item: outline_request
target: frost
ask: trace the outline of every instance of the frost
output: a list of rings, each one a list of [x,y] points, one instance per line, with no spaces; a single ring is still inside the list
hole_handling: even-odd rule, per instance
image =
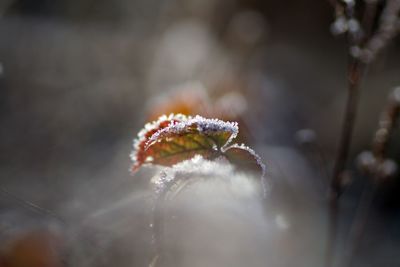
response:
[[[233,165],[229,164],[224,158],[220,157],[213,161],[208,160],[204,159],[201,155],[196,155],[191,159],[183,161],[170,167],[168,167],[161,171],[159,177],[158,177],[152,181],[156,186],[156,190],[158,193],[162,191],[166,188],[167,184],[174,182],[175,178],[184,176],[189,177],[196,175],[197,176],[202,176],[206,177],[213,176],[227,176],[229,177],[233,175],[235,169]]]
[[[152,180],[156,187],[156,192],[159,193],[166,190],[169,186],[175,182],[177,177],[190,177],[194,176],[211,177],[233,177],[238,170],[236,166],[232,164],[222,156],[212,161],[205,159],[200,155],[196,155],[191,159],[183,161],[170,167],[165,168],[160,172],[159,176]],[[260,179],[264,196],[266,196],[268,191],[268,187],[265,176],[266,170],[265,164],[262,162],[260,157],[250,148],[241,143],[241,145],[235,144],[226,149],[234,148],[238,148],[249,152],[254,158],[261,169],[262,173]]]
[[[173,122],[184,120],[186,119],[186,116],[179,114],[170,114],[169,116],[163,115],[155,121],[145,124],[144,128],[139,131],[137,138],[134,139],[133,144],[133,150],[130,156],[131,160],[133,161],[134,165],[133,169],[135,168],[141,159],[139,155],[143,150],[149,138],[156,132],[161,128],[166,126]]]
[[[198,115],[194,117],[188,116],[189,117],[184,116],[184,118],[179,121],[173,121],[166,127],[159,130],[152,135],[149,139],[146,144],[146,148],[153,143],[162,138],[172,134],[176,134],[177,135],[190,132],[194,125],[199,132],[199,133],[208,135],[217,133],[222,132],[227,132],[231,134],[229,138],[226,142],[225,146],[231,142],[238,134],[238,126],[237,122],[227,122],[217,119],[207,119]]]
[[[260,189],[253,179],[258,177],[242,172],[238,172],[236,167],[223,157],[212,160],[206,159],[200,155],[197,155],[192,158],[181,162],[169,167],[165,167],[153,181],[155,185],[155,196],[152,211],[151,229],[153,234],[152,241],[155,247],[157,255],[162,255],[162,247],[165,241],[164,225],[167,217],[172,218],[174,217],[168,210],[172,201],[178,197],[183,191],[195,183],[202,182],[193,192],[207,197],[212,200],[213,193],[218,192],[218,197],[222,193],[227,193],[231,196],[239,197],[247,200],[260,194]],[[216,188],[217,191],[212,191]]]
[[[168,116],[162,116],[156,121],[145,125],[144,129],[140,132],[134,143],[134,152],[130,155],[134,163],[132,171],[137,170],[141,165],[149,163],[166,167],[156,181],[157,191],[162,191],[165,186],[173,186],[175,177],[180,173],[211,174],[215,175],[218,170],[225,172],[224,168],[221,169],[221,162],[224,161],[224,165],[230,166],[240,171],[260,172],[262,186],[266,196],[265,166],[254,150],[243,144],[235,144],[231,145],[232,140],[237,136],[239,130],[237,122],[227,122],[217,119],[210,119],[202,117],[198,115],[194,117],[188,116],[172,114]]]
[[[209,135],[216,135],[220,134],[224,135],[229,134],[226,140],[216,138],[216,141],[224,142],[222,144],[218,143],[212,145],[213,150],[217,150],[230,143],[238,134],[238,124],[235,122],[227,122],[217,119],[209,119],[198,116],[193,117],[180,114],[171,114],[168,116],[163,115],[156,121],[146,124],[143,129],[139,132],[137,137],[133,143],[133,151],[130,156],[133,162],[132,171],[135,171],[142,164],[149,161],[148,156],[146,156],[145,152],[150,146],[164,137],[181,135],[192,132],[196,129],[200,134]]]

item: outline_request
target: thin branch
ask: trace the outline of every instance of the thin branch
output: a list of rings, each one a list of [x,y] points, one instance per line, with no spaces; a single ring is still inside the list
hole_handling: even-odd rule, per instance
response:
[[[365,230],[366,224],[368,218],[370,207],[372,203],[376,193],[376,186],[374,185],[371,186],[367,184],[363,190],[356,212],[349,234],[348,240],[346,243],[348,247],[345,251],[345,254],[343,258],[345,262],[340,266],[345,266],[349,267],[353,265],[354,260],[358,250],[359,249],[363,234]]]
[[[355,56],[352,49],[361,45],[364,40],[368,40],[369,36],[372,31],[373,21],[376,15],[376,3],[367,5],[363,13],[362,28],[364,31],[364,38],[361,38],[361,29],[357,21],[354,16],[355,1],[348,1],[346,10],[347,24],[356,23],[353,29],[348,25],[348,42],[350,57],[347,74],[348,82],[348,86],[346,103],[337,153],[335,158],[331,182],[328,194],[329,210],[329,226],[326,251],[326,267],[333,266],[335,251],[335,245],[337,241],[339,206],[339,198],[343,191],[343,184],[345,176],[345,171],[351,145],[356,118],[359,98],[359,93],[362,79],[366,71],[367,66],[366,62],[361,61],[359,57]]]
[[[400,29],[400,20],[398,14],[400,10],[400,0],[388,0],[380,17],[379,26],[377,30],[364,46],[361,51],[360,56],[363,61],[367,63],[372,61],[381,50],[399,33]]]
[[[357,112],[359,93],[361,79],[363,75],[366,66],[361,62],[357,59],[353,58],[349,64],[348,77],[348,91],[346,104],[342,127],[342,131],[340,137],[339,145],[333,170],[333,177],[331,182],[330,195],[329,193],[330,198],[336,199],[339,198],[342,192],[341,179],[344,170],[345,170],[349,152]]]
[[[365,68],[364,64],[360,61],[358,59],[352,58],[349,64],[348,79],[348,91],[345,111],[343,120],[342,131],[340,136],[339,147],[336,155],[336,159],[334,165],[333,174],[328,194],[329,210],[329,224],[328,241],[326,255],[326,266],[328,267],[333,265],[334,253],[335,249],[334,245],[337,241],[338,223],[339,205],[338,201],[343,190],[342,185],[351,142],[357,112],[359,93],[361,78]]]
[[[367,185],[363,192],[359,205],[357,209],[355,218],[352,224],[349,235],[349,240],[347,243],[349,247],[346,251],[345,259],[343,266],[351,267],[361,243],[363,234],[367,223],[369,210],[375,195],[379,181],[380,181],[394,174],[395,166],[393,162],[387,158],[387,148],[398,118],[400,111],[400,87],[394,89],[393,93],[390,95],[388,103],[380,119],[379,124],[372,143],[372,152],[363,152],[359,157],[361,167],[365,172],[366,174],[372,178],[371,184],[372,188]]]

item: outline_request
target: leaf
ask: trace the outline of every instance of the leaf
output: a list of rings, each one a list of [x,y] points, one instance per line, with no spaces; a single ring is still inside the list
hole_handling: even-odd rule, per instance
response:
[[[216,119],[207,119],[200,116],[190,117],[186,117],[182,115],[169,115],[170,120],[163,120],[151,127],[135,142],[135,150],[132,154],[132,158],[134,162],[132,169],[133,172],[143,164],[150,163],[166,166],[171,166],[184,160],[189,159],[196,155],[200,155],[207,159],[211,159],[221,155],[224,148],[238,134],[238,127],[236,122],[226,122]],[[168,121],[168,125],[165,125],[165,121]]]
[[[262,162],[260,157],[250,148],[242,144],[242,145],[235,144],[226,148],[224,151],[224,155],[228,160],[230,162],[235,165],[238,169],[246,171],[252,171],[259,172],[260,176],[264,178],[265,172],[265,166]]]
[[[146,161],[147,156],[145,151],[145,147],[148,141],[153,135],[153,134],[162,129],[166,127],[171,123],[175,122],[180,121],[186,117],[179,115],[174,115],[172,114],[168,116],[162,116],[158,118],[158,120],[146,124],[144,128],[138,133],[138,137],[134,141],[134,149],[130,156],[134,163],[131,168],[131,171],[134,172]]]
[[[156,121],[146,125],[144,129],[140,132],[134,143],[135,148],[131,155],[133,161],[132,172],[136,171],[142,164],[155,164],[165,166],[171,166],[188,159],[192,159],[194,156],[199,155],[205,159],[212,159],[223,156],[240,170],[259,172],[263,182],[265,171],[265,167],[260,158],[252,149],[244,145],[240,145],[236,144],[230,145],[231,141],[238,135],[238,126],[236,122],[226,122],[216,119],[207,119],[200,116],[191,117],[180,114],[176,115],[172,114],[168,116],[162,116]]]

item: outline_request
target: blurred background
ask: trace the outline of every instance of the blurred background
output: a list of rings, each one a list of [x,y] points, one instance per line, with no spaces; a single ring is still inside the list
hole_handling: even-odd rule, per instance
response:
[[[326,174],[331,168],[338,140],[346,92],[347,48],[343,37],[334,37],[329,31],[335,15],[328,1],[307,0],[297,1],[223,0],[113,0],[0,0],[0,267],[46,266],[146,266],[151,255],[151,231],[149,227],[152,192],[148,183],[154,170],[142,170],[133,176],[129,174],[132,140],[144,124],[164,113],[179,112],[238,121],[240,129],[239,141],[250,145],[260,154],[267,166],[270,191],[267,200],[268,209],[262,217],[257,210],[254,220],[266,220],[265,225],[276,224],[270,231],[285,231],[262,243],[266,250],[279,251],[272,260],[248,262],[248,266],[321,266],[325,254],[327,219],[326,193],[328,182]],[[382,182],[374,200],[354,266],[399,266],[400,232],[400,176]],[[397,37],[370,67],[363,83],[359,110],[349,164],[352,171],[356,155],[369,147],[388,93],[394,87],[400,85],[400,43]],[[346,251],[348,233],[366,178],[354,172],[353,181],[341,200],[340,233],[336,248],[338,257]],[[398,161],[400,157],[399,131],[395,131],[388,154]],[[317,147],[299,146],[299,141],[316,139]],[[240,220],[240,215],[231,210],[232,220]],[[259,226],[249,223],[256,236]],[[228,251],[226,258],[241,257]],[[221,262],[213,264],[209,262],[205,266],[224,266]],[[234,227],[229,236],[242,232]],[[190,214],[195,218],[204,211]],[[202,251],[198,246],[193,246],[195,251]],[[230,261],[225,266],[237,266]],[[224,211],[214,207],[215,213]]]

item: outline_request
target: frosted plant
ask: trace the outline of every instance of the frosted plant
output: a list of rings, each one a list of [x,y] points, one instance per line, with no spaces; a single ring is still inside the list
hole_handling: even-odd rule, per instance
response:
[[[145,125],[144,129],[139,132],[138,137],[134,141],[134,151],[130,154],[134,164],[131,169],[132,174],[142,166],[151,164],[164,166],[159,175],[151,180],[155,185],[155,202],[153,210],[153,220],[151,224],[153,231],[153,239],[155,247],[155,256],[149,266],[158,266],[165,256],[162,247],[162,232],[165,209],[164,205],[167,201],[176,197],[182,190],[197,181],[219,178],[227,179],[235,177],[241,174],[258,172],[265,197],[266,192],[265,173],[265,167],[260,158],[252,149],[242,144],[231,144],[239,132],[239,128],[237,122],[227,122],[217,119],[210,119],[199,116],[192,117],[179,114],[172,114],[168,116],[161,116],[158,120]],[[258,177],[251,175],[245,177]]]
[[[230,201],[237,206],[246,206],[246,211],[249,204],[256,205],[254,201],[261,193],[257,185],[259,181],[256,176],[244,172],[240,172],[237,168],[222,157],[212,160],[206,160],[201,155],[197,155],[191,159],[183,161],[171,167],[166,167],[157,175],[152,179],[156,187],[156,191],[151,225],[153,233],[153,242],[155,249],[155,257],[151,266],[168,266],[173,265],[175,261],[173,256],[170,252],[171,248],[169,231],[168,220],[171,224],[171,217],[180,209],[174,205],[182,206],[182,200],[189,200],[193,201],[191,205],[196,211],[196,207],[209,204],[212,206],[216,205],[214,201]],[[230,204],[225,203],[226,207],[229,208]],[[226,210],[228,215],[230,210]],[[235,246],[240,247],[240,243]],[[214,216],[211,212],[210,217]],[[209,211],[213,210],[211,206]]]
[[[217,119],[209,119],[198,116],[193,117],[180,114],[171,114],[168,116],[162,116],[157,120],[151,123],[146,124],[144,129],[139,132],[138,136],[134,141],[134,149],[131,154],[131,158],[133,162],[132,172],[137,171],[142,165],[151,164],[166,166],[170,167],[182,161],[192,158],[197,155],[201,155],[205,159],[211,160],[223,157],[241,170],[260,172],[262,182],[264,185],[265,166],[258,155],[250,148],[242,144],[231,144],[233,139],[235,139],[239,131],[237,122],[227,122]]]

